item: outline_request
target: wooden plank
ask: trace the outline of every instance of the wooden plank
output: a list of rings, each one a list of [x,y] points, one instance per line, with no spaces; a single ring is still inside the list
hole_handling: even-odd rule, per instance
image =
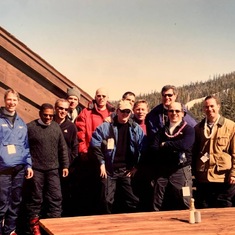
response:
[[[159,234],[167,235],[174,234],[188,235],[195,234],[205,235],[214,234],[235,234],[235,225],[234,220],[235,208],[221,208],[217,209],[206,209],[200,210],[202,218],[202,223],[189,224],[188,220],[189,216],[189,210],[179,211],[149,212],[143,213],[118,214],[93,216],[87,216],[64,218],[42,219],[40,221],[40,225],[45,231],[51,235],[77,235],[84,234],[82,235],[90,234],[97,235],[103,234],[122,235],[131,234],[135,235],[142,234],[146,235]]]
[[[60,89],[66,93],[67,86],[68,87],[76,86],[81,92],[81,105],[86,106],[88,101],[92,99],[90,95],[88,94],[75,84],[66,77],[59,72],[53,67],[39,56],[31,50],[25,45],[1,27],[0,28],[0,51],[2,50],[6,60],[10,57],[14,57],[25,64],[25,67],[29,67],[34,69],[38,73],[45,79],[53,84]]]

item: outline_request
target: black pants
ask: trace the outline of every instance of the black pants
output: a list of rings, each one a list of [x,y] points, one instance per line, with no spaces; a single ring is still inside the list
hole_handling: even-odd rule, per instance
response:
[[[34,168],[34,175],[32,179],[30,179],[30,186],[31,191],[26,203],[28,213],[30,218],[33,218],[40,215],[42,211],[42,206],[44,198],[46,202],[46,206],[44,207],[45,213],[45,217],[50,218],[56,218],[61,216],[62,208],[62,197],[60,181],[59,173],[58,169],[46,171],[42,171],[36,170]]]
[[[196,186],[196,203],[197,207],[202,208],[206,208],[225,207],[229,207],[233,206],[233,199],[235,196],[235,184],[223,183],[210,182],[206,183],[198,183],[197,181]]]
[[[100,174],[99,165],[98,161],[92,160],[90,159],[86,160],[82,160],[79,156],[74,167],[73,173],[71,175],[71,186],[72,208],[72,212],[73,216],[81,216],[88,215],[101,214],[103,209],[101,209],[101,202],[102,186],[100,178]]]
[[[191,169],[190,165],[185,167],[181,168],[169,174],[168,173],[157,176],[155,182],[154,187],[154,191],[153,208],[155,211],[164,210],[180,210],[184,209],[189,208],[190,204],[190,199],[192,195],[192,176]],[[190,195],[188,196],[183,196],[183,193],[182,188],[186,186],[189,187]]]
[[[122,168],[114,171],[112,175],[108,174],[107,180],[106,178],[102,180],[104,187],[105,192],[106,210],[107,213],[113,213],[112,209],[115,198],[116,188],[117,190],[117,184],[120,188],[120,194],[119,194],[122,198],[123,199],[127,209],[128,210],[124,212],[134,212],[136,211],[138,206],[139,200],[135,194],[134,195],[131,183],[131,177],[126,176],[126,168]]]

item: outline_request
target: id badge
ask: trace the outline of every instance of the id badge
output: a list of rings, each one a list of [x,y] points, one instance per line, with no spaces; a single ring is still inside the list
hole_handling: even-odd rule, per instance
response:
[[[207,162],[209,159],[209,154],[207,152],[200,158],[203,163]]]
[[[182,187],[183,196],[190,196],[190,187],[188,186],[184,186],[186,187]]]
[[[114,149],[114,138],[109,138],[107,141],[107,149],[110,150]]]
[[[15,145],[7,145],[7,148],[8,154],[15,154],[16,152],[16,150]]]

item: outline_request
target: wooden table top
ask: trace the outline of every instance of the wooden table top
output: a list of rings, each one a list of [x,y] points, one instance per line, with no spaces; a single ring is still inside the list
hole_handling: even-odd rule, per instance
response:
[[[235,234],[235,207],[230,208],[224,208],[204,209],[198,210],[201,214],[201,223],[189,224],[189,210],[175,211],[149,212],[139,213],[119,214],[105,215],[91,216],[69,217],[63,218],[41,219],[40,221],[40,225],[49,235],[80,235],[78,234],[87,235],[105,235],[109,234],[114,235],[136,235],[140,234],[142,235],[157,234],[168,235],[176,234],[185,235],[198,234],[202,235],[217,234]]]

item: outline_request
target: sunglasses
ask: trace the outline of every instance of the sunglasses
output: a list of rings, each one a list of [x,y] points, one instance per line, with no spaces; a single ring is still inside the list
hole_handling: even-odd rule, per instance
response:
[[[48,117],[49,116],[51,118],[55,115],[51,114],[43,114],[45,113],[41,114],[44,116],[42,117]]]
[[[131,112],[131,110],[127,109],[121,110],[119,109],[121,113],[130,114]]]
[[[105,98],[107,96],[105,95],[97,95],[98,98]]]
[[[171,110],[173,109],[167,111],[170,113],[174,113],[174,112],[178,114],[179,113],[183,111],[179,110]]]
[[[65,108],[57,106],[58,109],[62,111],[63,110],[68,111],[68,108]]]
[[[171,97],[175,94],[163,94],[165,95],[161,95],[164,97]]]

